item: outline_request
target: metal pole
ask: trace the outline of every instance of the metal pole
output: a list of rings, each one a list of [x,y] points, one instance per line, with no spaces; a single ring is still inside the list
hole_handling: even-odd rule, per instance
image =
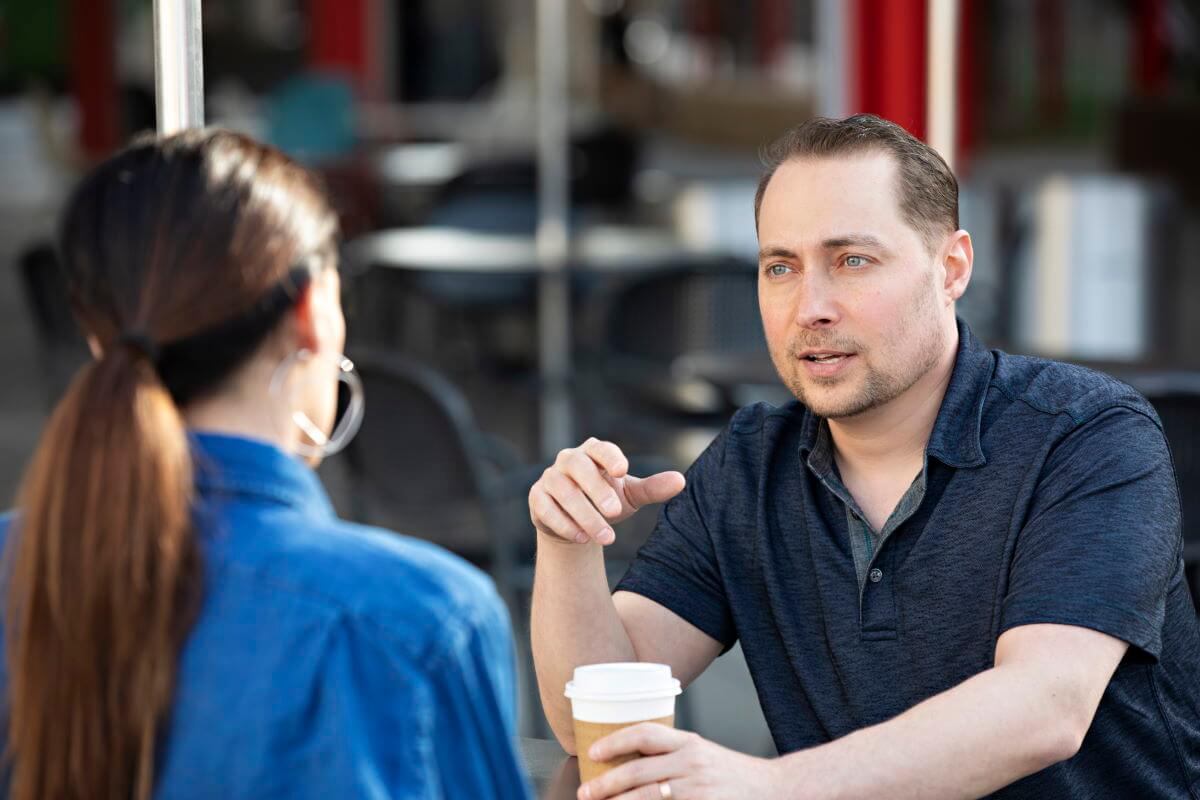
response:
[[[538,219],[536,249],[539,266],[538,329],[541,388],[541,449],[544,457],[551,458],[560,450],[573,444],[571,397],[569,381],[571,368],[570,301],[567,268],[569,241],[567,222],[569,207],[568,138],[568,0],[538,0],[536,25],[538,108]]]
[[[815,6],[818,65],[818,86],[816,108],[818,115],[840,119],[850,113],[850,88],[853,84],[853,76],[849,74],[853,61],[847,54],[849,50],[852,6],[843,0],[818,0]]]
[[[959,5],[958,0],[930,0],[928,8],[927,107],[926,127],[929,145],[940,154],[953,171],[956,152],[956,113],[957,60]]]
[[[154,0],[155,62],[157,125],[159,134],[164,135],[204,125],[202,35],[201,0]]]

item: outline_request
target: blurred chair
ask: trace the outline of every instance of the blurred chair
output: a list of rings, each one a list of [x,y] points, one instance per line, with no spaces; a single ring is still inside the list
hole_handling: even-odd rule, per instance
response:
[[[1178,483],[1182,508],[1185,568],[1195,602],[1200,611],[1200,374],[1162,374],[1139,377],[1132,382],[1153,404],[1162,421],[1171,451]]]
[[[525,735],[548,735],[533,677],[532,655],[529,649],[528,602],[532,589],[534,534],[526,508],[526,495],[541,469],[525,465],[510,443],[479,430],[465,396],[437,371],[411,359],[367,348],[350,351],[363,383],[369,407],[361,429],[346,452],[352,517],[367,523],[380,525],[439,544],[490,571],[510,611],[521,668]]]
[[[762,331],[757,298],[757,272],[753,265],[737,259],[716,256],[684,262],[629,281],[612,290],[594,309],[580,360],[580,395],[587,400],[596,425],[608,435],[634,441],[643,452],[670,453],[677,466],[686,466],[738,407],[762,398],[776,403],[790,396],[778,385]],[[676,439],[684,435],[691,443],[662,441],[664,430]]]
[[[442,187],[438,200],[424,224],[461,227],[484,232],[534,235],[537,224],[537,164],[534,152],[510,151],[483,155],[478,153],[466,159],[462,169]],[[578,225],[582,217],[598,215],[623,217],[634,202],[633,185],[641,148],[637,137],[610,125],[601,125],[590,130],[572,135],[569,146],[571,210],[569,224]]]
[[[457,350],[450,356],[474,369],[499,366],[506,371],[530,372],[536,359],[536,338],[534,325],[538,287],[536,261],[508,274],[486,269],[474,274],[431,271],[411,275],[411,287],[439,310],[444,332],[438,339]],[[537,166],[532,154],[520,152],[467,158],[460,171],[443,186],[422,223],[427,227],[459,230],[465,233],[534,237],[538,223]],[[628,208],[632,198],[633,175],[638,153],[637,142],[629,135],[608,126],[572,138],[570,149],[572,206],[566,224],[579,235],[586,219]]]
[[[361,521],[381,525],[437,543],[490,571],[517,620],[518,563],[532,560],[533,538],[524,509],[525,494],[535,478],[511,444],[478,428],[464,395],[438,372],[414,360],[377,350],[361,349],[350,351],[370,403],[360,432],[347,450],[347,464],[351,474],[352,514]]]
[[[347,474],[340,481],[345,484],[349,516],[365,523],[380,525],[439,544],[490,571],[511,612],[520,656],[525,666],[525,713],[529,735],[548,736],[533,678],[528,625],[533,579],[535,536],[527,511],[527,494],[545,466],[526,464],[508,441],[479,430],[465,396],[440,373],[412,359],[374,349],[359,349],[349,351],[363,382],[369,406],[360,431],[346,451]],[[615,586],[654,524],[655,513],[643,513],[616,525],[618,541],[607,550],[606,565],[610,586]],[[630,455],[631,472],[644,476],[673,467],[661,458]],[[680,719],[687,720],[687,708],[682,706]]]
[[[33,326],[44,393],[48,405],[53,406],[65,390],[76,370],[89,356],[84,339],[76,324],[71,309],[67,284],[54,247],[47,241],[32,246],[18,256],[16,266],[27,310]]]
[[[390,254],[375,253],[348,264],[346,298],[355,317],[351,330],[355,340],[370,346],[397,349],[425,361],[436,362],[450,373],[504,370],[514,366],[526,370],[533,358],[536,286],[536,259],[530,237],[515,237],[519,241],[528,241],[528,253],[514,254],[479,246],[479,232],[460,228],[403,229],[395,233],[429,231],[437,233],[436,254],[411,246],[402,247],[401,263],[394,263]]]
[[[605,324],[606,359],[613,378],[652,402],[661,403],[674,412],[720,413],[736,406],[730,394],[740,382],[760,376],[752,368],[770,362],[762,330],[757,299],[757,275],[753,266],[731,258],[692,264],[632,281],[619,289],[609,301]]]

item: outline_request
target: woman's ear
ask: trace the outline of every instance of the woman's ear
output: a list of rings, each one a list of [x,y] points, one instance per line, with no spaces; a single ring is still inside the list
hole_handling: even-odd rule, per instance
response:
[[[309,281],[300,291],[291,312],[292,333],[294,337],[294,348],[299,349],[306,349],[314,352],[319,349],[318,320],[320,316],[314,286],[314,281]]]
[[[292,311],[293,347],[306,349],[315,352],[326,350],[340,352],[344,344],[344,319],[342,315],[340,301],[340,278],[335,270],[326,269],[319,272],[300,292]]]

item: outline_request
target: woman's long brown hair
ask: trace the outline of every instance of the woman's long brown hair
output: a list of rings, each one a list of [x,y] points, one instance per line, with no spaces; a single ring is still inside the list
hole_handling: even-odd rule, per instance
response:
[[[193,464],[181,410],[193,399],[214,391],[264,344],[286,309],[268,301],[301,263],[332,260],[337,223],[314,179],[283,155],[240,135],[224,132],[196,132],[142,141],[112,158],[84,180],[67,205],[60,233],[60,250],[77,316],[104,353],[81,370],[51,416],[21,485],[16,522],[6,550],[7,752],[11,799],[45,798],[148,798],[153,792],[157,746],[170,710],[179,655],[202,598],[202,561],[193,523]]]

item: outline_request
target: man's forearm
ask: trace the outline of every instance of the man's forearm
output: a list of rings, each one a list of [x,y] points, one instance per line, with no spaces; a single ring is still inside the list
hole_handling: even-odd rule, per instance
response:
[[[540,693],[546,716],[559,741],[568,752],[574,753],[574,744],[570,703],[563,695],[563,690],[575,667],[580,664],[637,660],[632,643],[616,611],[608,586],[601,545],[595,544],[574,544],[539,533],[532,607],[531,640]]]
[[[921,798],[925,800],[980,797],[1070,756],[1078,749],[1081,733],[1068,725],[1044,682],[1018,669],[993,668],[925,701],[892,720],[852,733],[831,743],[782,757],[777,765],[790,787],[786,796],[800,798]]]

